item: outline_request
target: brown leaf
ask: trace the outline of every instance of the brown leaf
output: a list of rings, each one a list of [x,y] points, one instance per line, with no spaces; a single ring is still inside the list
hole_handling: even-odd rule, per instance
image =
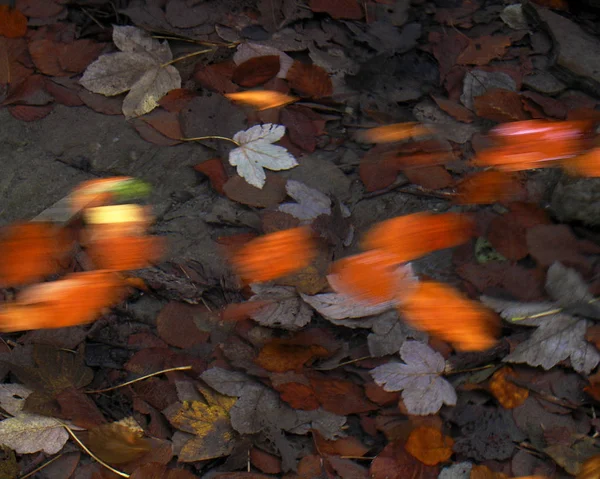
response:
[[[9,38],[14,38],[23,37],[27,31],[27,18],[17,8],[12,8],[8,5],[0,5],[0,35]]]
[[[522,225],[515,221],[514,214],[507,213],[507,214],[494,218],[491,222],[486,237],[493,247],[501,254],[508,259],[517,261],[526,257],[529,253],[529,249],[526,238],[526,228]]]
[[[159,146],[173,146],[181,143],[180,141],[172,139],[167,137],[161,133],[156,129],[146,122],[145,122],[139,118],[133,118],[130,122],[140,136],[142,138],[146,141]]]
[[[286,128],[291,141],[297,146],[310,153],[316,149],[318,136],[324,133],[325,120],[323,120],[319,114],[305,107],[297,106],[291,106],[283,109],[280,115],[280,121]]]
[[[272,474],[278,474],[282,472],[281,465],[281,459],[260,449],[253,447],[250,451],[250,460],[253,465],[258,469],[265,473]]]
[[[428,466],[434,466],[449,459],[453,455],[452,447],[455,441],[450,437],[443,436],[439,430],[429,427],[418,427],[411,432],[406,442],[405,447],[406,451]]]
[[[82,73],[100,54],[107,44],[95,42],[87,39],[80,39],[71,43],[61,44],[58,48],[58,62],[61,69],[72,74],[77,73]]]
[[[69,387],[55,396],[61,408],[61,417],[71,421],[77,426],[82,427],[86,429],[90,429],[100,425],[106,422],[102,414],[89,395],[73,387]]]
[[[363,10],[360,4],[355,0],[310,0],[309,6],[312,11],[318,13],[327,13],[336,19],[359,20],[363,18]]]
[[[333,87],[330,76],[323,68],[313,64],[310,65],[295,61],[288,71],[286,78],[291,88],[303,95],[311,98],[318,99],[331,96],[333,92]]]
[[[525,120],[529,119],[529,115],[524,111],[521,99],[518,93],[508,90],[497,88],[491,88],[481,95],[474,98],[474,105],[476,113],[479,117],[502,123],[503,122],[508,122]]]
[[[447,98],[440,97],[436,96],[432,96],[432,97],[439,107],[448,114],[457,120],[466,123],[472,123],[475,119],[473,112],[459,103],[454,101]]]
[[[28,57],[27,44],[26,40],[23,38],[10,39],[0,36],[0,85],[4,85],[8,84],[12,86],[18,85],[27,77],[33,73],[32,69],[25,66],[20,59],[24,56]]]
[[[317,398],[324,409],[335,414],[343,415],[354,414],[375,410],[377,406],[366,399],[363,389],[358,385],[349,381],[318,375],[313,375],[309,380]]]
[[[87,91],[84,88],[79,94],[79,96],[86,106],[99,113],[110,115],[122,115],[122,109],[123,95],[109,97]]]
[[[80,106],[84,104],[79,95],[82,88],[72,79],[64,77],[60,77],[56,78],[45,78],[45,90],[52,95],[57,103],[67,106]]]
[[[232,75],[232,81],[243,87],[254,87],[263,84],[272,78],[276,76],[280,69],[280,59],[279,55],[266,55],[251,58],[237,66]]]
[[[163,135],[174,140],[180,140],[183,136],[178,113],[176,112],[171,112],[160,109],[154,109],[153,111],[145,115],[138,117],[141,120],[153,127]]]
[[[436,466],[427,466],[419,461],[405,450],[405,444],[400,439],[389,443],[371,464],[370,471],[370,477],[373,479],[404,479],[408,478],[431,479],[437,479],[440,469]]]
[[[64,71],[59,62],[59,44],[49,39],[42,39],[30,41],[29,46],[29,52],[36,67],[40,72],[50,76],[70,76],[70,73]]]
[[[181,111],[191,100],[197,96],[196,93],[190,90],[182,88],[172,90],[159,100],[159,105],[167,111],[177,113]]]
[[[3,105],[18,104],[22,104],[34,106],[38,106],[45,105],[51,102],[52,98],[45,89],[45,78],[41,75],[36,74],[27,77],[26,79],[14,88],[12,88],[8,96],[2,103]]]
[[[505,54],[506,50],[512,43],[510,37],[506,36],[491,36],[487,35],[475,39],[471,39],[468,45],[457,58],[457,64],[464,65],[486,65],[492,60],[496,58],[501,57]]]
[[[52,17],[57,15],[63,11],[65,7],[62,3],[55,0],[44,1],[42,2],[35,0],[16,0],[16,6],[21,12],[28,17],[37,17],[35,18]]]
[[[151,446],[149,440],[143,437],[143,431],[133,418],[130,417],[117,422],[101,425],[89,430],[86,445],[97,457],[111,464],[120,464],[130,462],[140,457],[151,450]]]
[[[283,201],[287,194],[285,189],[286,181],[278,175],[266,172],[266,181],[262,189],[260,189],[247,183],[248,182],[238,175],[233,176],[223,185],[223,189],[228,198],[234,201],[251,206],[265,208],[274,207]]]
[[[329,355],[328,351],[324,348],[318,345],[306,346],[291,344],[287,341],[283,340],[276,340],[263,346],[254,362],[267,370],[273,372],[281,372],[301,370],[305,364],[316,358],[325,357]]]
[[[416,168],[402,171],[404,174],[411,183],[419,185],[425,188],[434,190],[446,188],[452,186],[454,182],[453,178],[443,166],[428,166],[430,167]]]
[[[288,382],[286,383],[277,384],[273,386],[280,394],[281,399],[295,409],[306,410],[314,410],[319,408],[320,404],[312,388],[308,385],[296,382]]]
[[[204,88],[223,94],[237,92],[240,88],[231,81],[231,76],[228,76],[223,73],[223,69],[218,67],[217,65],[204,65],[197,63],[193,78]],[[235,67],[235,63],[231,62],[232,66]]]
[[[19,120],[28,122],[35,121],[45,118],[53,109],[53,105],[38,106],[20,105],[11,105],[7,107],[10,114],[15,118]]]
[[[362,457],[368,452],[370,448],[366,447],[357,437],[347,437],[334,440],[329,440],[323,437],[316,429],[311,432],[318,452],[321,454],[344,456]]]
[[[157,319],[157,328],[159,336],[170,345],[184,349],[192,347],[197,344],[205,343],[208,339],[210,334],[199,330],[195,323],[194,318],[199,318],[204,316],[208,312],[204,306],[195,305],[191,305],[175,302],[169,302],[160,312]]]
[[[224,186],[228,179],[229,178],[224,168],[223,161],[219,158],[212,158],[194,166],[195,170],[205,175],[209,178],[212,188],[220,194],[225,196]]]

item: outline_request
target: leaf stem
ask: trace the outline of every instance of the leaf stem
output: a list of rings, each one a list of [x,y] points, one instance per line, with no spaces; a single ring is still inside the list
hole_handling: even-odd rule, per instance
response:
[[[549,310],[534,314],[525,316],[511,318],[511,322],[515,322],[524,320],[529,319],[535,319],[555,314],[557,314],[563,311],[563,308],[558,308],[550,310]]]
[[[162,39],[179,41],[191,43],[208,46],[217,47],[233,48],[238,46],[241,42],[238,41],[229,43],[225,42],[218,42],[202,41],[184,37],[173,36],[167,35],[152,35],[152,38],[158,39]]]
[[[228,141],[234,144],[238,147],[242,146],[241,145],[241,144],[234,140],[230,138],[216,135],[211,135],[207,136],[190,138],[179,138],[180,141],[201,141],[213,139],[220,140]]]
[[[85,391],[86,394],[90,394],[101,393],[110,391],[133,384],[146,379],[165,373],[175,371],[180,371],[191,370],[193,366],[183,366],[171,368],[155,372],[132,380],[126,382],[119,385],[103,389],[95,390],[91,390]]]
[[[171,61],[161,64],[160,67],[163,68],[170,65],[182,60],[205,53],[210,52],[215,50],[215,48],[210,48],[208,49],[202,50],[190,53],[177,58],[171,60]]]
[[[73,440],[93,459],[101,465],[109,470],[114,473],[120,476],[125,478],[129,478],[130,476],[129,474],[125,473],[114,468],[110,466],[103,461],[92,453],[81,441],[74,433],[69,426],[63,423],[60,423],[67,431]]]

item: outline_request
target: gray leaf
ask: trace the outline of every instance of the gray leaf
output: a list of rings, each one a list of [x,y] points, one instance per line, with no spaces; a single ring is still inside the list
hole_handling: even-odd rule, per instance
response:
[[[501,317],[511,323],[526,326],[538,326],[543,322],[547,321],[550,316],[544,316],[541,318],[518,319],[521,318],[526,318],[530,316],[551,311],[557,309],[556,305],[550,302],[526,303],[514,301],[503,300],[485,296],[480,297],[482,303],[500,314]]]
[[[369,334],[367,338],[369,350],[370,354],[375,357],[380,357],[393,354],[399,351],[402,345],[408,337],[421,340],[425,340],[427,336],[426,334],[413,329],[400,320],[396,311],[392,310],[377,317],[373,323],[372,329],[373,333]]]
[[[402,391],[402,397],[408,413],[418,415],[427,415],[437,413],[443,404],[455,405],[457,398],[455,390],[441,375],[444,371],[445,363],[443,357],[428,346],[417,341],[407,341],[401,346],[400,353],[402,358],[406,364],[396,363],[389,363],[378,367],[372,370],[371,374],[377,384],[383,386],[386,391]]]
[[[548,269],[545,287],[548,293],[559,305],[564,307],[588,302],[594,298],[590,293],[588,287],[579,273],[573,269],[565,267],[561,263],[556,262]]]
[[[288,180],[286,184],[286,191],[288,195],[296,201],[296,203],[286,203],[279,205],[278,210],[291,215],[302,221],[309,221],[314,219],[321,215],[331,215],[331,199],[326,195],[315,189],[309,187],[298,181],[292,180]]]
[[[302,299],[311,306],[326,319],[331,320],[340,320],[362,318],[379,314],[389,310],[395,306],[393,302],[382,303],[377,305],[372,305],[355,301],[345,295],[336,293],[325,293],[312,296],[301,294]]]
[[[288,330],[296,330],[300,329],[310,322],[312,315],[312,311],[309,306],[302,301],[297,295],[294,288],[290,287],[274,286],[269,286],[253,284],[251,288],[257,294],[251,298],[251,301],[264,300],[275,300],[273,303],[262,308],[250,317],[264,326],[277,327]]]
[[[222,394],[229,396],[235,396],[240,397],[246,387],[259,384],[243,372],[225,370],[218,367],[214,367],[203,372],[200,377],[204,381],[213,389]]]
[[[165,67],[157,66],[145,72],[131,88],[129,93],[124,100],[122,109],[126,118],[130,118],[140,116],[149,112],[158,106],[158,101],[171,90],[181,87],[181,78],[179,72],[171,65]]]

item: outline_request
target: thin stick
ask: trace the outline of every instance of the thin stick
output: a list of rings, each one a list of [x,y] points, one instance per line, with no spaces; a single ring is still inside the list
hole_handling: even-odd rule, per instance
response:
[[[493,368],[496,366],[492,364],[488,364],[490,365],[487,365],[475,368],[466,369],[453,371],[446,372],[443,374],[448,375],[459,374],[463,373],[480,371],[483,370]]]
[[[19,479],[26,479],[31,476],[48,466],[57,460],[65,454],[61,453],[35,469],[32,471],[28,473],[23,476],[19,477]]]
[[[100,464],[112,472],[120,476],[125,478],[129,478],[131,476],[128,474],[113,468],[92,453],[79,439],[70,428],[70,427],[63,423],[61,424],[67,431],[73,440],[93,459]]]
[[[208,46],[216,47],[220,47],[233,48],[238,46],[242,42],[233,42],[229,43],[223,42],[218,42],[202,41],[184,37],[171,36],[167,35],[152,35],[152,38],[158,39],[162,39],[179,41],[191,43]]]
[[[312,369],[318,370],[322,370],[324,371],[336,369],[343,366],[355,363],[361,361],[369,359],[372,359],[372,356],[367,356],[359,358],[340,363],[335,366],[327,368],[321,368],[317,367]]]
[[[221,140],[228,141],[234,144],[238,147],[242,146],[236,141],[230,138],[216,135],[210,135],[208,136],[189,138],[179,138],[180,141],[201,141],[213,139],[217,140]]]
[[[209,48],[211,49],[207,49],[194,52],[182,56],[174,59],[168,62],[164,63],[160,65],[161,67],[162,68],[175,63],[182,60],[205,53],[210,52],[216,50],[213,48]]]
[[[193,366],[184,366],[171,368],[155,372],[135,379],[116,386],[111,387],[103,389],[95,390],[90,390],[84,392],[87,394],[93,394],[106,392],[110,391],[133,384],[152,377],[165,373],[175,371],[180,371],[191,370]]]

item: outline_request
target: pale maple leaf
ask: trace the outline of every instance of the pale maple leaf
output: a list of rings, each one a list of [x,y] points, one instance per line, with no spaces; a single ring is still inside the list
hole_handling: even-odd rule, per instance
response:
[[[282,138],[285,133],[285,126],[268,123],[254,126],[246,130],[236,133],[232,139],[240,145],[229,153],[229,160],[230,164],[237,167],[237,173],[251,185],[260,189],[264,186],[266,179],[265,168],[275,171],[290,169],[298,165],[296,159],[283,147],[271,144]]]

